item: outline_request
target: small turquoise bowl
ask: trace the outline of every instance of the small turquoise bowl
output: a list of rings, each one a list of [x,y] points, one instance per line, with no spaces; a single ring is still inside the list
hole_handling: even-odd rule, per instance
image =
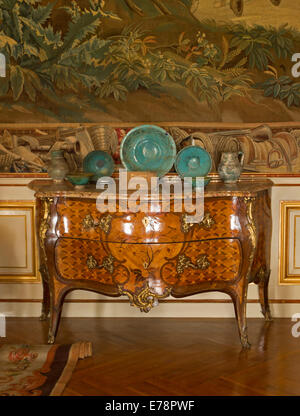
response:
[[[115,167],[113,158],[108,153],[99,150],[95,150],[87,154],[83,161],[83,170],[86,172],[92,172],[93,174],[91,180],[96,183],[98,179],[105,176],[111,176],[114,171],[114,167]]]
[[[93,176],[93,173],[85,172],[74,172],[76,173],[71,173],[66,176],[67,179],[75,186],[83,186],[89,183],[90,178]]]
[[[206,177],[209,173],[212,167],[212,160],[210,154],[204,149],[198,146],[188,146],[179,151],[176,158],[175,164],[175,168],[177,172],[181,178],[186,177],[193,177],[191,178],[200,177]]]

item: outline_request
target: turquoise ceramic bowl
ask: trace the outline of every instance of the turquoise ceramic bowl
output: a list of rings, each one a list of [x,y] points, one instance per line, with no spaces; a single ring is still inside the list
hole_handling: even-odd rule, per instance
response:
[[[177,155],[175,163],[175,168],[177,172],[181,178],[186,177],[190,177],[194,178],[199,177],[206,177],[211,170],[212,166],[212,160],[210,154],[204,149],[198,146],[187,146],[180,151]]]
[[[160,177],[164,176],[172,167],[174,163],[176,155],[176,146],[172,137],[163,129],[154,125],[141,125],[130,130],[121,142],[120,153],[121,160],[125,168],[130,171],[151,171],[156,173]]]
[[[93,173],[83,172],[74,172],[76,173],[71,173],[66,176],[69,181],[70,182],[75,186],[82,186],[88,184],[90,179],[93,175]]]
[[[107,176],[111,176],[114,171],[114,161],[112,157],[107,153],[103,151],[98,150],[90,152],[84,159],[83,162],[83,170],[86,172],[91,172],[94,174],[91,179],[93,181],[97,181],[101,177]]]

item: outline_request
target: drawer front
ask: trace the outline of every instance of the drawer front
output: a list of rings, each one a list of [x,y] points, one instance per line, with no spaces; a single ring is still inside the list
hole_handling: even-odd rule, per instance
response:
[[[187,238],[188,241],[192,241],[204,239],[229,238],[239,237],[241,231],[240,217],[244,214],[239,213],[238,198],[230,198],[226,199],[222,198],[206,198],[204,205],[204,219],[200,224],[188,225]]]
[[[161,243],[191,241],[209,238],[226,238],[237,237],[240,232],[239,218],[236,212],[236,201],[231,199],[208,198],[205,203],[203,220],[197,224],[190,224],[187,219],[189,214],[177,212],[160,212],[161,205],[153,206],[153,212],[124,213],[120,212],[101,214],[96,208],[96,200],[68,200],[58,203],[57,209],[59,220],[57,228],[58,237],[68,237],[100,240],[110,242],[135,243]]]
[[[230,282],[236,280],[239,276],[242,259],[242,251],[239,239],[218,239],[216,240],[206,240],[187,243],[175,259],[164,264],[161,269],[161,276],[164,281],[170,285],[177,287],[191,286],[200,284],[206,282]]]
[[[241,261],[241,249],[239,239],[228,239],[208,240],[186,243],[160,244],[134,244],[104,243],[94,240],[68,239],[58,239],[55,251],[57,269],[62,278],[69,280],[97,281],[107,285],[120,286],[134,293],[137,288],[141,287],[147,282],[160,293],[164,292],[165,288],[179,285],[188,286],[205,282],[221,282],[232,281],[238,277]]]
[[[95,200],[89,202],[82,200],[68,200],[64,203],[59,203],[57,207],[59,222],[57,229],[58,237],[64,237],[94,239],[113,242],[150,243],[180,241],[184,241],[184,234],[181,229],[180,215],[176,213],[161,213],[158,206],[156,212],[148,213],[143,212],[131,213],[129,212],[101,213],[97,210]]]
[[[58,274],[65,280],[98,282],[110,286],[116,286],[115,281],[115,277],[121,282],[127,281],[128,277],[127,271],[119,264],[116,264],[110,253],[106,252],[101,242],[94,240],[66,239],[59,239],[55,248],[55,261]]]

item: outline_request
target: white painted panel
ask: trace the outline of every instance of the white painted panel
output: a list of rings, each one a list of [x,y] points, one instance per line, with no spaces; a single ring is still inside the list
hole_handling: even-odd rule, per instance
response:
[[[26,220],[26,215],[15,215],[15,213],[9,212],[4,213],[0,209],[0,273],[9,273],[11,269],[23,269],[27,267],[27,251]]]
[[[34,220],[33,215],[33,211],[31,208],[13,207],[0,207],[0,276],[14,276],[33,275],[35,272],[34,253],[32,229]]]

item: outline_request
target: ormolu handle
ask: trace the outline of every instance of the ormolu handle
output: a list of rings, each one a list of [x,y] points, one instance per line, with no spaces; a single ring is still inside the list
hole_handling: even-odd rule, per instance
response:
[[[93,218],[91,214],[87,214],[82,221],[82,225],[85,230],[88,230],[95,227],[95,223]]]
[[[210,263],[208,260],[207,255],[203,254],[198,256],[195,263],[192,262],[191,259],[184,254],[182,254],[178,257],[177,266],[177,273],[180,274],[187,268],[190,268],[202,270],[208,269],[209,265],[210,267]]]
[[[109,214],[104,215],[100,218],[98,224],[94,219],[93,217],[90,213],[86,215],[82,221],[82,227],[86,230],[93,229],[97,231],[97,228],[99,228],[107,234],[109,234],[111,226],[112,216]]]
[[[104,268],[106,270],[111,274],[113,273],[114,269],[114,262],[115,260],[113,256],[111,255],[107,256],[103,258],[103,263],[99,265],[97,261],[93,255],[89,255],[86,262],[87,265],[90,270],[96,269],[100,269]]]
[[[182,231],[185,233],[189,232],[189,231],[194,225],[198,225],[198,226],[207,230],[209,230],[215,224],[215,220],[214,219],[209,212],[206,212],[204,215],[202,220],[198,223],[190,223],[187,221],[188,215],[185,213],[182,215],[181,220]]]

